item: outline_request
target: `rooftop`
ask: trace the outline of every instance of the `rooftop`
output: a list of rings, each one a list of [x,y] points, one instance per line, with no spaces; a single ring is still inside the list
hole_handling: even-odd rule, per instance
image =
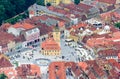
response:
[[[97,1],[110,4],[116,4],[116,0],[97,0]]]
[[[61,49],[57,42],[52,38],[50,38],[48,39],[43,42],[42,41],[41,48],[43,48],[45,50],[60,50]]]
[[[2,54],[0,54],[0,68],[8,67],[12,67],[12,65],[7,57],[8,56],[6,56]]]
[[[6,32],[0,31],[0,45],[4,47],[8,44],[6,43],[9,43],[11,41],[15,41],[15,38],[17,38],[13,35]],[[9,38],[9,39],[8,40],[8,38]]]
[[[34,26],[28,23],[21,22],[23,23],[17,23],[12,26],[15,28],[22,28],[26,30],[29,29],[33,28]]]

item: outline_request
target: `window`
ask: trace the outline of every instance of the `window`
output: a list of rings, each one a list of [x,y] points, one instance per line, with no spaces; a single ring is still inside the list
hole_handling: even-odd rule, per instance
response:
[[[43,37],[42,40],[43,41],[44,41]]]
[[[27,46],[29,46],[29,43],[27,43]]]
[[[38,39],[38,43],[40,40],[41,39]]]
[[[39,40],[35,40],[35,43],[39,42],[37,41]]]
[[[31,45],[32,43],[33,42],[28,43]]]

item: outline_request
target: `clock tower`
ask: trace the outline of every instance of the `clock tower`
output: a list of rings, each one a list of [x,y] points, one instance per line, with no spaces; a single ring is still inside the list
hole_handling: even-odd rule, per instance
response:
[[[57,23],[53,31],[53,37],[56,42],[60,45],[60,32],[58,24]]]

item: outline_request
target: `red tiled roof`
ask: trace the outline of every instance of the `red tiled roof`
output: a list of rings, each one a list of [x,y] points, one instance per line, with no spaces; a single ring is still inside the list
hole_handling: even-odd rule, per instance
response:
[[[86,27],[88,25],[85,23],[78,23],[80,24],[74,25],[71,27],[74,29],[78,29],[82,27]]]
[[[79,6],[79,7],[83,9],[88,10],[92,8],[94,6],[92,6],[85,4],[81,3],[77,5]]]
[[[4,73],[8,78],[9,79],[13,79],[11,78],[17,79],[17,75],[16,71],[14,67],[3,67],[5,68],[0,68],[0,74],[4,72]]]
[[[76,33],[72,31],[73,32],[70,32],[71,35],[76,36],[77,36],[77,33]]]
[[[38,29],[39,27],[41,37],[43,35],[44,35],[48,34],[53,31],[52,27],[48,26],[47,26],[44,24],[39,24]]]
[[[88,66],[86,62],[79,62],[78,65],[79,66],[85,71],[87,67]]]
[[[120,71],[120,65],[116,60],[112,59],[109,59],[111,60],[107,60],[114,66],[112,67],[117,67]]]
[[[40,67],[36,65],[32,64],[30,65],[31,67],[31,74],[29,75],[33,75],[40,76],[41,72],[40,71]]]
[[[11,41],[15,41],[15,36],[6,32],[2,32],[1,30],[0,35],[0,45],[4,47],[8,45],[6,44],[9,43]],[[8,38],[9,38],[9,39],[8,40]]]
[[[116,0],[97,0],[97,1],[110,4],[116,4]]]
[[[120,38],[120,32],[118,31],[116,32],[114,32],[113,35],[114,38]]]
[[[98,52],[99,56],[101,53],[101,56],[118,56],[118,54],[120,50],[116,50],[111,49],[107,50],[102,50]]]
[[[102,69],[97,62],[98,61],[93,60],[89,61],[91,60],[85,62],[88,64],[88,68],[92,68],[97,75],[101,77],[105,75],[104,71]]]
[[[9,60],[5,55],[0,54],[0,68],[8,67],[12,67],[12,65]]]
[[[88,77],[91,79],[96,79],[96,77],[92,71],[89,71],[88,73]]]
[[[120,30],[114,27],[116,26],[111,26],[110,31],[113,32],[118,32]]]
[[[71,69],[75,75],[75,76],[79,77],[77,76],[81,75],[82,71],[78,68],[80,67],[77,67],[77,63],[72,62],[68,62],[61,61],[57,62],[52,62],[49,67],[49,78],[52,79],[56,79],[56,75],[57,77],[58,75],[59,79],[66,79],[66,71],[64,71],[68,68],[72,68]]]
[[[97,35],[99,34],[94,34],[90,36],[84,37],[83,41],[88,43],[86,44],[91,47],[99,46],[99,45],[103,46],[114,45],[115,42],[119,42],[120,38],[120,32],[118,31],[116,32],[115,32],[107,34]]]
[[[4,23],[6,24],[2,24],[1,27],[3,30],[7,30],[11,25],[10,23]]]
[[[32,18],[32,20],[36,20],[36,21],[40,20],[44,20],[44,21],[48,19],[48,16],[44,15],[40,16],[36,16]]]
[[[41,48],[43,48],[45,50],[60,50],[61,49],[57,42],[52,38],[51,38],[49,39],[48,39],[43,42],[42,41]]]
[[[110,74],[111,78],[108,79],[119,79],[118,71],[117,73],[114,67],[113,69],[110,70],[110,72],[111,76]]]
[[[36,76],[34,77],[40,76],[41,72],[40,71],[40,67],[36,65],[32,64],[25,64],[21,65],[21,66],[16,68],[18,76],[22,78],[26,78],[28,76]]]
[[[118,57],[120,60],[120,53],[118,53]]]
[[[57,77],[58,75],[59,79],[66,79],[65,66],[64,67],[65,62],[59,62],[61,61],[57,62],[52,62],[49,67],[49,79],[56,79],[56,75]]]
[[[17,23],[13,25],[14,28],[18,28],[29,29],[34,28],[34,26],[28,23]]]

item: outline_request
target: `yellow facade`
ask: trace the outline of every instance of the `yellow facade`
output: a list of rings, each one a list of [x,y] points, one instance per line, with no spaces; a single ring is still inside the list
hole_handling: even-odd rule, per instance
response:
[[[48,3],[50,3],[54,6],[56,6],[61,3],[63,3],[67,4],[71,3],[71,0],[45,0],[45,5]]]
[[[61,52],[60,50],[43,50],[41,51],[43,55],[54,56],[59,56]]]
[[[62,3],[69,4],[71,3],[71,0],[62,0]]]
[[[7,44],[8,48],[9,49],[13,49],[14,48],[16,44],[15,41],[11,41]]]
[[[59,30],[55,30],[54,32],[53,30],[53,36],[54,40],[59,44],[60,47],[60,31]]]
[[[73,41],[78,42],[79,38],[78,36],[70,35],[70,37],[68,38],[75,40]]]

